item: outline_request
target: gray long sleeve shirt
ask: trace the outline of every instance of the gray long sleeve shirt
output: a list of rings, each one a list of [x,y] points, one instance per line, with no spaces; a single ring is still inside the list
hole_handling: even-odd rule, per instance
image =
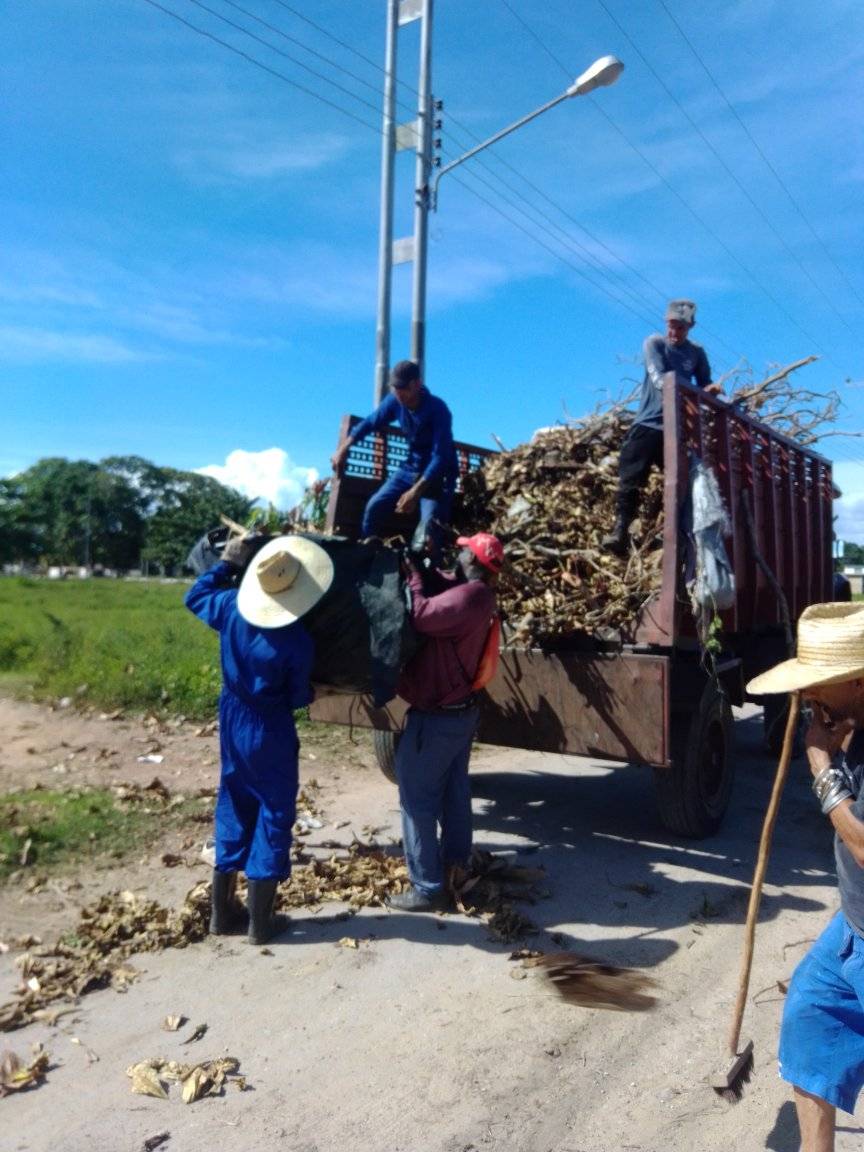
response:
[[[674,371],[677,378],[702,388],[711,383],[711,370],[703,347],[688,340],[679,345],[672,345],[662,334],[654,334],[646,339],[643,348],[645,373],[639,405],[633,424],[661,430],[663,426],[662,395],[663,374]]]

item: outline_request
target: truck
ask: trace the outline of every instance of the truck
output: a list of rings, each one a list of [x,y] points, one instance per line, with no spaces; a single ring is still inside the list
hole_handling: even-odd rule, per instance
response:
[[[496,676],[482,694],[477,739],[488,744],[652,766],[660,820],[675,835],[702,839],[717,830],[727,809],[734,780],[731,706],[744,704],[746,681],[790,654],[795,620],[809,604],[832,599],[832,474],[830,461],[727,402],[668,375],[664,379],[664,518],[660,585],[616,642],[583,635],[559,649],[504,646]],[[720,614],[720,651],[706,661],[684,585],[686,542],[681,529],[691,470],[696,459],[713,469],[732,524],[726,545],[735,580],[735,602]],[[344,472],[332,482],[326,531],[356,537],[366,499],[405,455],[405,443],[397,429],[387,429],[352,447]],[[328,693],[324,689],[309,710],[314,720],[371,727],[379,766],[393,780],[395,751],[407,705],[398,699],[377,710],[366,697]],[[786,706],[786,699],[768,699],[764,714],[767,741],[775,748]],[[457,443],[461,475],[481,465],[489,450]],[[411,523],[395,516],[388,528],[410,540]],[[360,418],[343,417],[340,442]]]

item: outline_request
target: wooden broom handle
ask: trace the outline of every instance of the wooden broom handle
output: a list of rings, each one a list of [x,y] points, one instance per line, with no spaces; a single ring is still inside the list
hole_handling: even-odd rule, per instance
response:
[[[746,918],[744,948],[740,972],[738,992],[729,1039],[730,1053],[736,1056],[746,1002],[753,956],[756,927],[763,885],[773,833],[782,793],[788,773],[800,707],[800,692],[791,692],[788,716],[782,750],[763,825]]]

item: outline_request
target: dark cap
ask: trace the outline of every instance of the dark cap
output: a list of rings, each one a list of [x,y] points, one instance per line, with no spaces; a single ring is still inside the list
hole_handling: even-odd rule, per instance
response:
[[[389,382],[391,386],[400,389],[407,387],[413,382],[420,379],[420,370],[418,364],[410,360],[404,360],[397,363],[392,369]]]

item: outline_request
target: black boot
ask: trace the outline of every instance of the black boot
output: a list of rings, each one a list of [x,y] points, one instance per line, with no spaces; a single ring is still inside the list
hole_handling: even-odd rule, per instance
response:
[[[611,532],[602,539],[602,547],[613,554],[620,555],[626,554],[629,544],[629,527],[635,515],[638,498],[638,492],[627,491],[618,493],[616,522]]]
[[[248,884],[247,904],[249,915],[249,929],[248,940],[251,945],[265,945],[272,937],[288,930],[290,921],[287,916],[274,914],[274,906],[278,880],[253,880],[249,879]]]
[[[627,550],[629,538],[629,522],[625,522],[619,515],[611,532],[602,538],[602,546],[605,550],[616,555],[624,555]]]
[[[221,872],[214,869],[212,873],[212,896],[211,900],[210,935],[224,935],[244,930],[248,920],[246,912],[236,900],[236,892],[237,872]]]

